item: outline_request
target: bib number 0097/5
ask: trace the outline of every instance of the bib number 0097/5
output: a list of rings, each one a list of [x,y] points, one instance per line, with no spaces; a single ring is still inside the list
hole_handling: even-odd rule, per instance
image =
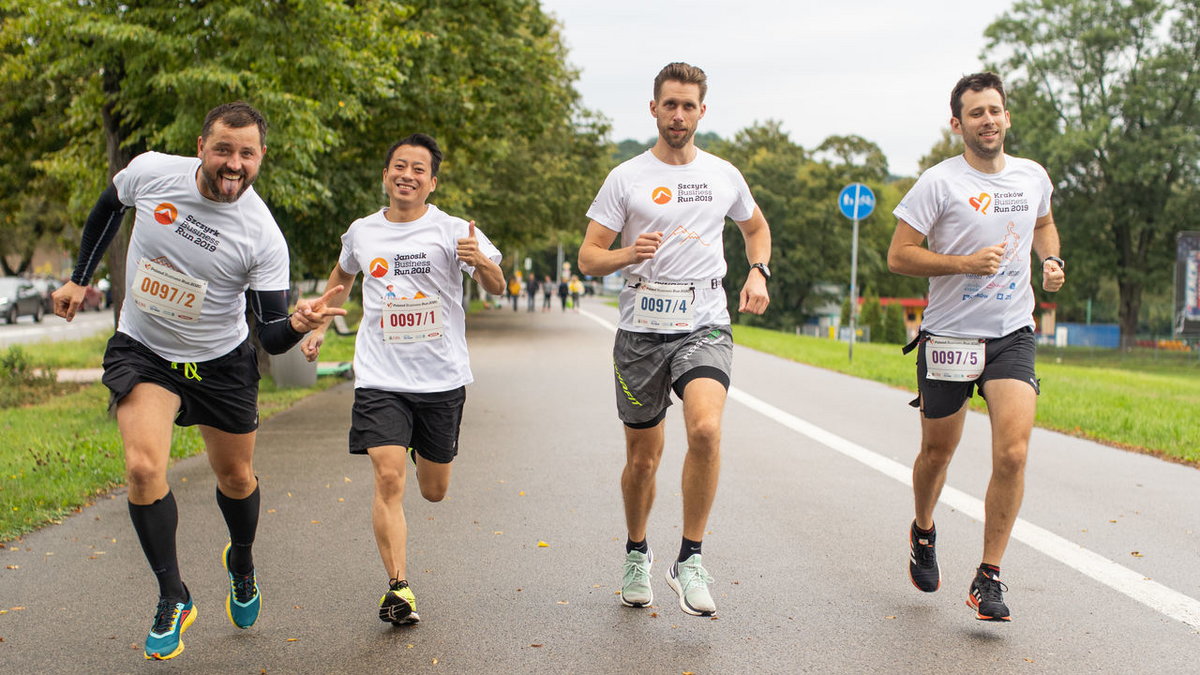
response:
[[[925,352],[927,379],[963,382],[976,380],[982,373],[985,365],[985,341],[979,339],[930,336],[925,343]]]
[[[382,314],[383,342],[388,343],[405,343],[426,341],[440,339],[443,334],[443,314],[440,296],[427,298],[405,299],[388,298],[383,301]]]
[[[692,284],[652,282],[642,282],[635,292],[633,312],[633,321],[634,325],[652,328],[663,328],[677,330],[690,330],[694,328],[695,305],[695,290]]]
[[[199,319],[206,293],[208,282],[184,274],[164,265],[143,258],[139,261],[130,292],[136,307],[144,312],[179,321],[195,321]]]

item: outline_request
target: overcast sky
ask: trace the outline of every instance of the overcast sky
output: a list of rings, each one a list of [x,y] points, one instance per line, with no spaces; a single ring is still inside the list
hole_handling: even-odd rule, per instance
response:
[[[541,0],[542,7],[564,24],[570,63],[581,72],[577,85],[586,107],[601,112],[611,121],[613,140],[652,138],[657,133],[648,111],[654,74],[669,61],[684,61],[703,68],[709,77],[708,111],[699,128],[728,137],[758,121],[779,120],[794,142],[811,149],[830,135],[859,135],[881,146],[895,175],[916,175],[918,159],[930,149],[949,122],[949,91],[960,76],[982,69],[983,30],[1013,4],[1012,0],[982,3],[941,0],[843,0],[836,2],[806,0],[695,0],[669,3],[658,0]]]

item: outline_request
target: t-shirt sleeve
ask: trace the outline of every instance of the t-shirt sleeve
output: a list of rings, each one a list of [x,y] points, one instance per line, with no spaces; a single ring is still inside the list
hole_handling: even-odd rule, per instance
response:
[[[131,207],[135,206],[138,193],[149,183],[164,176],[192,171],[198,166],[198,159],[171,155],[155,152],[145,152],[132,159],[128,165],[114,176],[113,183],[116,188],[120,201],[127,206]]]
[[[350,275],[357,275],[361,270],[354,246],[354,230],[353,225],[340,237],[342,246],[338,260],[338,264],[344,272]]]
[[[894,209],[893,213],[897,218],[906,222],[916,230],[924,235],[928,235],[933,225],[940,217],[944,202],[940,187],[940,183],[928,170],[918,178],[914,185]]]
[[[502,254],[481,229],[476,226],[475,233],[479,249],[488,259],[497,264],[501,262],[502,258]],[[463,262],[459,261],[460,268],[473,278],[475,271],[475,266],[470,266]],[[468,228],[463,226],[462,231],[462,237],[467,237]]]
[[[1037,209],[1037,217],[1040,218],[1045,216],[1050,213],[1051,207],[1053,188],[1053,183],[1050,178],[1047,171],[1039,165],[1039,173],[1043,183],[1042,197]]]
[[[726,216],[736,222],[744,222],[753,216],[756,205],[747,182],[742,173],[730,163],[729,167],[730,177],[737,195]]]
[[[586,214],[588,218],[611,230],[618,232],[623,230],[626,220],[625,191],[618,170],[614,169],[610,172]]]
[[[249,285],[251,290],[266,291],[288,290],[290,286],[290,258],[286,241],[274,220],[268,215],[270,219],[269,225],[264,226],[263,244],[259,252],[256,262],[250,272]]]

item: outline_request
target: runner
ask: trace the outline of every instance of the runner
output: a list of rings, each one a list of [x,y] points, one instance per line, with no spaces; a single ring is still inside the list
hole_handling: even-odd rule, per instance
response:
[[[457,454],[459,429],[465,398],[465,386],[473,381],[466,344],[462,273],[466,272],[490,293],[501,296],[505,289],[500,253],[474,224],[447,214],[425,201],[437,185],[437,174],[443,155],[433,137],[419,133],[404,138],[389,149],[382,178],[390,206],[353,222],[342,238],[342,250],[329,278],[326,295],[332,307],[342,306],[359,272],[363,271],[363,318],[356,339],[354,367],[356,382],[348,451],[371,457],[375,483],[372,517],[377,546],[390,583],[379,603],[378,618],[397,626],[419,622],[416,600],[406,578],[406,522],[403,507],[407,458],[413,460],[422,497],[433,502],[442,501],[450,484],[451,463]],[[301,345],[308,360],[316,360],[326,328],[320,327]],[[385,298],[388,284],[396,287],[399,299]]]
[[[124,446],[130,516],[159,588],[159,599],[143,652],[147,659],[171,659],[183,651],[182,634],[198,616],[192,597],[181,578],[176,552],[177,505],[166,478],[173,426],[199,425],[217,482],[216,497],[231,537],[220,557],[231,582],[226,602],[227,617],[238,628],[248,628],[256,622],[262,604],[251,550],[257,527],[261,494],[252,463],[257,422],[258,367],[244,314],[249,287],[257,336],[270,354],[284,353],[326,317],[345,312],[326,308],[325,299],[298,302],[297,312],[288,315],[289,259],[286,243],[267,206],[251,187],[265,153],[266,123],[259,112],[243,102],[221,105],[208,113],[197,143],[198,159],[149,152],[134,158],[101,195],[85,225],[78,261],[70,282],[53,294],[56,314],[72,321],[104,252],[119,229],[125,209],[137,209],[127,257],[127,299],[105,353],[103,383],[109,388]]]
[[[986,495],[983,558],[970,587],[967,603],[981,620],[1008,621],[1011,617],[1002,595],[1008,587],[1000,581],[1000,565],[1023,497],[1025,465],[1040,385],[1035,373],[1034,296],[1031,284],[1031,246],[1040,255],[1043,289],[1054,293],[1065,281],[1058,236],[1051,210],[1052,183],[1045,169],[1035,162],[1003,153],[1004,139],[1010,120],[1003,83],[994,73],[979,73],[961,78],[951,94],[951,129],[964,138],[964,154],[944,161],[926,171],[893,212],[899,219],[888,254],[889,269],[896,273],[930,278],[929,303],[918,337],[904,349],[905,354],[917,347],[918,398],[911,403],[921,411],[922,443],[912,471],[916,514],[910,530],[910,580],[921,591],[934,592],[941,586],[935,551],[936,534],[933,513],[964,426],[968,401],[976,387],[986,400],[992,429],[992,474]]]
[[[729,163],[695,147],[693,136],[705,110],[706,76],[702,70],[684,63],[671,63],[656,76],[650,110],[660,134],[652,149],[616,167],[609,175],[587,215],[591,219],[579,255],[579,272],[599,278],[622,269],[626,282],[619,296],[620,318],[614,349],[615,380],[618,416],[625,426],[627,457],[621,480],[628,533],[621,600],[626,606],[645,607],[654,601],[649,575],[654,556],[646,540],[648,518],[655,496],[655,477],[664,445],[664,420],[672,389],[683,402],[688,444],[683,470],[683,536],[679,555],[667,572],[668,585],[678,594],[681,608],[692,615],[711,615],[716,608],[707,586],[712,580],[702,563],[701,545],[717,486],[720,462],[720,425],[732,363],[731,329],[723,283],[726,268],[722,239],[725,217],[735,220],[742,233],[751,269],[741,288],[739,311],[762,315],[768,305],[770,230],[739,171]],[[619,233],[622,247],[609,250]]]

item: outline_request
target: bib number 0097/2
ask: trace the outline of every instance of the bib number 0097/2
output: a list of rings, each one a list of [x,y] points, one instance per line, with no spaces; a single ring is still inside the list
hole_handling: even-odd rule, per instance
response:
[[[440,339],[443,334],[443,317],[441,297],[428,297],[427,298],[405,299],[388,298],[383,301],[382,314],[383,342],[388,343],[405,343],[426,341]]]
[[[962,382],[975,381],[982,373],[984,368],[986,343],[979,339],[930,336],[924,344],[927,379]]]
[[[197,321],[200,316],[207,288],[208,282],[184,274],[164,265],[143,258],[139,260],[130,292],[136,307],[144,312],[179,321]]]

